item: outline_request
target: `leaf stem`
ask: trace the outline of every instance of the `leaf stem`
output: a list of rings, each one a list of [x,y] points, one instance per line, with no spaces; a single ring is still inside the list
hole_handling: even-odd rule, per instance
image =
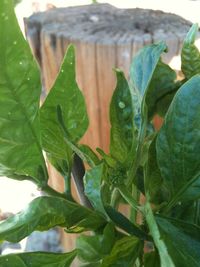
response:
[[[121,185],[118,187],[117,188],[122,196],[131,206],[131,207],[137,211],[138,211],[143,213],[143,207],[138,204],[133,197],[131,193],[127,190],[126,186],[122,185]]]
[[[134,184],[136,174],[137,172],[138,167],[140,163],[142,151],[144,141],[146,134],[147,124],[147,120],[145,116],[144,115],[144,119],[141,126],[139,135],[138,146],[137,148],[135,160],[134,160],[132,165],[130,169],[128,180],[127,186],[130,187],[133,182]]]
[[[150,203],[147,200],[144,207],[145,217],[150,231],[151,235],[153,238],[155,245],[157,248],[159,252],[161,261],[161,266],[164,267],[175,267],[175,266],[171,258],[168,253],[167,248],[165,244],[161,238],[160,234],[159,229],[158,227],[152,211]],[[149,199],[149,197],[147,194],[147,199]]]
[[[50,196],[52,196],[66,199],[66,195],[63,193],[61,193],[55,190],[51,187],[49,185],[45,185],[45,186],[41,188],[42,191],[46,193]]]
[[[71,193],[71,179],[70,175],[66,175],[64,176],[65,186],[65,194],[67,199],[71,201],[75,201],[74,200]]]
[[[111,205],[113,208],[117,208],[117,203],[118,205],[117,201],[119,196],[119,192],[117,188],[114,188],[113,193],[112,191],[111,201]]]

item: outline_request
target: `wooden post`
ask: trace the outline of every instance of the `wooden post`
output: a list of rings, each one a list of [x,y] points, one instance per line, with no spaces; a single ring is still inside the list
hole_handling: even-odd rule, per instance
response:
[[[71,43],[75,44],[76,48],[77,79],[80,86],[86,99],[90,121],[90,126],[81,143],[86,143],[94,149],[101,146],[107,153],[109,149],[109,105],[113,91],[115,87],[115,78],[112,68],[122,68],[127,76],[129,75],[129,67],[133,57],[141,47],[152,42],[164,40],[168,44],[169,53],[162,58],[168,63],[172,58],[180,54],[180,47],[184,37],[188,31],[191,23],[178,16],[160,11],[147,10],[143,9],[119,9],[107,4],[95,4],[86,6],[53,9],[47,12],[35,14],[29,18],[25,20],[27,38],[37,58],[42,70],[44,88],[47,93],[50,89],[56,77],[67,46]]]

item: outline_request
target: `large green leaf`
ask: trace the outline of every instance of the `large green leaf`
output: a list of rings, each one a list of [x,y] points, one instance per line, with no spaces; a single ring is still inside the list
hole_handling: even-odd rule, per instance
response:
[[[155,70],[156,70],[157,64],[159,63],[161,54],[166,50],[166,46],[162,41],[161,43],[148,45],[141,49],[137,55],[135,56],[131,65],[130,73],[130,77],[133,84],[134,88],[140,95],[142,97],[146,95]]]
[[[54,197],[39,197],[32,201],[25,210],[15,215],[0,223],[0,240],[6,240],[12,242],[17,242],[27,236],[31,233],[36,230],[41,231],[47,230],[55,226],[60,226],[65,228],[69,231],[74,232],[80,232],[86,230],[95,230],[104,225],[106,221],[99,214],[80,205],[60,198]]]
[[[200,228],[194,225],[185,222],[157,216],[156,220],[158,224],[160,231],[162,239],[166,245],[170,255],[174,262],[176,267],[186,267],[190,266],[195,267],[200,267]]]
[[[148,155],[147,168],[147,174],[145,178],[145,190],[148,191],[149,197],[150,195],[150,201],[156,204],[160,204],[163,201],[168,198],[167,191],[163,185],[163,180],[161,175],[160,170],[157,163],[156,146],[156,137],[155,137],[150,146]]]
[[[66,253],[60,254],[62,253],[56,253],[38,252],[28,253],[12,254],[0,257],[0,266],[5,267],[70,267],[72,262],[76,256],[76,251],[71,251],[73,252]]]
[[[136,131],[134,124],[134,116],[132,96],[130,90],[128,83],[122,71],[116,70],[117,84],[116,88],[112,97],[110,108],[110,120],[111,124],[110,141],[110,155],[120,162],[127,164],[127,159],[129,159],[130,153],[134,153],[136,146],[136,135],[135,131]]]
[[[76,80],[75,65],[75,54],[74,47],[70,46],[68,49],[63,61],[60,71],[54,84],[52,88],[40,110],[41,122],[42,142],[44,150],[50,154],[51,154],[51,158],[54,157],[54,161],[63,159],[68,161],[69,166],[70,164],[72,151],[69,147],[64,140],[65,136],[62,128],[58,122],[57,108],[59,107],[61,109],[63,122],[69,138],[73,142],[77,142],[84,134],[88,126],[88,118],[84,99],[82,94],[78,87]]]
[[[146,97],[146,102],[148,109],[148,115],[150,119],[152,118],[155,113],[157,113],[157,102],[165,96],[174,91],[174,90],[176,86],[175,82],[176,76],[176,72],[170,68],[167,64],[164,63],[160,60],[157,65],[152,78]]]
[[[100,164],[91,169],[87,171],[84,177],[84,185],[85,189],[84,190],[86,195],[90,201],[93,207],[97,210],[103,213],[105,213],[101,197],[101,185],[103,174],[104,169],[104,165],[102,164]]]
[[[182,71],[187,79],[189,79],[196,74],[200,74],[200,54],[198,49],[194,44],[196,35],[198,31],[198,24],[194,24],[191,28],[186,37],[184,41],[181,53],[181,57],[182,63],[181,67]]]
[[[197,156],[200,152],[199,141],[200,143],[200,125],[199,121],[200,113],[200,76],[196,75],[182,86],[177,93],[172,103],[166,116],[164,124],[158,135],[157,142],[157,159],[164,181],[164,183],[170,193],[171,200],[169,206],[173,206],[179,200],[184,201],[193,200],[200,197],[200,158]]]
[[[104,258],[105,256],[109,254],[112,249],[113,246],[115,241],[115,231],[114,226],[110,223],[109,225],[108,223],[104,229],[103,234],[97,234],[93,236],[83,236],[83,235],[78,238],[76,242],[76,247],[78,250],[78,255],[81,260],[87,262],[97,262]]]
[[[145,146],[145,138],[147,133],[148,127],[148,115],[147,96],[151,95],[154,87],[150,86],[153,76],[157,66],[160,61],[160,57],[162,53],[166,50],[166,46],[162,41],[161,43],[149,45],[140,50],[133,60],[130,71],[130,76],[132,84],[134,90],[136,95],[138,95],[138,100],[140,108],[139,117],[141,117],[141,121],[139,125],[139,134],[137,147],[136,156],[131,166],[129,174],[129,180],[128,185],[135,181],[136,173],[141,161],[144,157],[143,149]]]
[[[105,208],[106,212],[110,218],[115,224],[116,226],[120,228],[126,232],[131,235],[133,235],[142,240],[149,240],[149,236],[142,230],[137,226],[135,225],[129,220],[121,213],[116,210],[110,206],[106,205]]]
[[[47,177],[47,173],[40,142],[39,118],[38,114],[41,89],[40,77],[38,67],[31,53],[30,49],[21,32],[16,19],[13,8],[12,1],[2,0],[0,6],[0,63],[0,150],[0,175],[3,175],[20,180],[27,179],[33,180],[41,186],[46,183]]]
[[[137,239],[137,238],[129,236],[127,236],[117,241],[114,246],[110,254],[106,257],[103,260],[101,267],[120,267],[124,266],[128,267],[132,267],[136,260],[138,258],[142,248],[142,242]]]

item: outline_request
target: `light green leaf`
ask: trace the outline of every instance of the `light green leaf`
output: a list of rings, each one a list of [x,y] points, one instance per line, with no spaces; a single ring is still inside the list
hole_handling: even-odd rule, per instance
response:
[[[13,254],[2,256],[0,258],[0,266],[5,267],[70,267],[72,262],[76,256],[76,251],[71,251],[73,252],[66,253],[60,254],[62,253],[57,253],[37,252],[27,253]]]
[[[110,223],[109,225],[108,223],[104,229],[103,234],[97,234],[93,236],[80,236],[76,241],[76,247],[78,250],[78,255],[81,260],[87,262],[97,262],[104,258],[105,256],[109,254],[112,249],[113,246],[115,241],[115,231],[114,226]]]
[[[101,197],[101,185],[103,174],[104,169],[104,165],[102,164],[100,165],[98,165],[91,169],[87,171],[84,177],[84,186],[85,190],[84,190],[86,195],[90,201],[93,207],[97,210],[103,213],[105,213]]]
[[[181,53],[181,60],[182,62],[181,67],[182,71],[187,79],[189,79],[196,74],[200,74],[200,54],[198,48],[194,45],[196,34],[197,36],[198,28],[198,24],[194,24],[191,28],[186,37],[184,41]]]
[[[12,1],[2,0],[0,6],[0,81],[0,168],[0,175],[21,180],[27,179],[32,180],[41,186],[46,184],[48,178],[45,163],[42,152],[40,141],[39,116],[38,117],[39,104],[41,89],[40,77],[38,67],[31,53],[30,49],[21,32],[15,16]]]
[[[124,75],[120,70],[116,69],[117,85],[111,100],[110,109],[110,120],[111,124],[110,141],[110,155],[121,163],[127,165],[127,160],[130,160],[130,154],[134,153],[136,146],[136,130],[134,124],[134,114],[132,97],[128,83]],[[132,156],[133,159],[133,155]]]
[[[114,246],[109,256],[105,257],[103,260],[101,267],[120,267],[124,266],[128,267],[132,267],[136,260],[138,258],[142,248],[142,244],[137,238],[129,236],[127,236],[117,241]]]
[[[72,151],[69,147],[64,140],[65,136],[63,130],[58,122],[57,111],[58,106],[62,110],[63,120],[66,130],[71,141],[77,143],[84,134],[87,129],[88,125],[88,119],[85,102],[82,94],[78,87],[76,80],[75,73],[75,52],[73,46],[69,46],[69,47],[63,61],[60,71],[54,84],[52,88],[40,110],[41,121],[42,141],[43,147],[45,151],[52,155],[50,156],[56,159],[63,159],[68,161],[68,165],[71,160],[72,155]]]
[[[158,135],[156,147],[157,151],[157,158],[161,173],[164,180],[164,183],[170,193],[170,199],[169,208],[181,200],[182,201],[194,200],[200,197],[200,160],[197,155],[200,153],[200,149],[199,145],[200,141],[200,125],[199,121],[200,113],[200,76],[196,75],[182,86],[177,93],[172,103],[166,116],[164,124]]]
[[[61,198],[53,197],[39,197],[32,201],[25,210],[15,215],[0,223],[0,240],[6,240],[12,242],[18,242],[31,233],[36,230],[40,231],[44,231],[49,229],[55,226],[60,226],[72,232],[81,232],[87,230],[95,230],[105,224],[105,221],[101,215],[78,204],[65,200]]]
[[[194,225],[180,221],[162,217],[158,215],[156,218],[160,231],[162,239],[166,245],[170,255],[172,258],[176,267],[186,267],[190,266],[195,267],[200,267],[200,252],[199,254],[200,248],[200,228]]]

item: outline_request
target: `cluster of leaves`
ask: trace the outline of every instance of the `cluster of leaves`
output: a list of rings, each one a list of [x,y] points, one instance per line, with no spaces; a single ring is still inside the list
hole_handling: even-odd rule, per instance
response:
[[[175,72],[161,60],[161,56],[166,50],[166,46],[163,42],[144,47],[135,57],[131,66],[130,75],[131,80],[129,84],[122,71],[116,70],[117,83],[110,106],[110,116],[111,130],[109,155],[98,149],[96,153],[87,146],[78,143],[88,127],[88,118],[84,98],[76,83],[75,70],[75,58],[73,45],[69,47],[57,78],[43,105],[39,106],[41,93],[40,74],[37,65],[19,29],[12,5],[12,0],[2,0],[0,7],[0,163],[0,175],[19,180],[29,180],[35,183],[47,194],[32,201],[26,209],[4,221],[0,225],[0,241],[17,242],[36,230],[43,231],[55,226],[63,227],[68,233],[81,233],[91,230],[91,235],[80,235],[77,239],[77,245],[74,251],[62,254],[38,252],[7,255],[0,257],[0,266],[9,267],[70,266],[75,257],[79,257],[82,266],[121,267],[177,267],[200,266],[200,229],[199,225],[200,171],[200,121],[200,54],[194,43],[198,25],[193,25],[184,42],[181,55],[184,80],[177,81]],[[48,174],[44,153],[46,157],[61,174],[65,182],[65,191],[61,194],[48,185]],[[71,192],[71,175],[72,171],[82,200],[85,206],[75,201]],[[152,124],[152,119],[157,113],[164,118],[164,123],[160,131],[156,131]],[[130,210],[130,218],[125,217],[118,209],[121,202],[129,204]],[[83,161],[89,166],[82,181]],[[139,202],[141,194],[145,196],[145,204]],[[144,254],[144,247],[148,246],[149,250]],[[138,214],[142,217],[142,221],[137,221]]]

